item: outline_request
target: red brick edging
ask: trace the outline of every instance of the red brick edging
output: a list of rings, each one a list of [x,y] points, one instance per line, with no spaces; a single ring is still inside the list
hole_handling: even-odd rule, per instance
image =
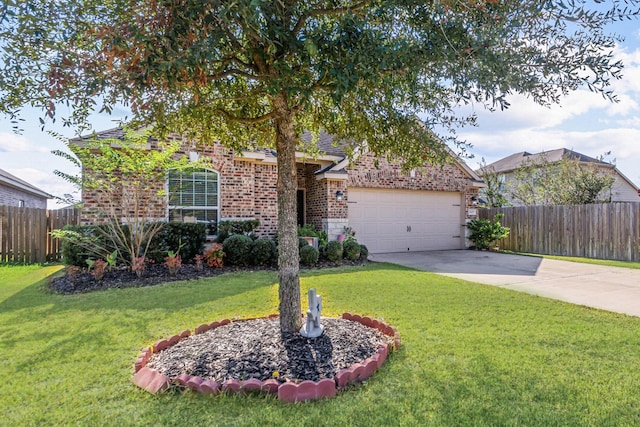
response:
[[[374,355],[361,362],[339,371],[333,379],[327,378],[316,382],[307,380],[299,383],[290,382],[280,383],[274,379],[270,379],[263,381],[252,379],[246,381],[230,380],[221,383],[182,373],[175,378],[170,378],[146,366],[152,354],[163,350],[176,344],[192,334],[188,329],[167,339],[157,341],[150,347],[144,348],[135,361],[135,373],[132,378],[133,383],[149,392],[154,394],[167,389],[171,384],[176,384],[204,394],[215,394],[223,392],[244,393],[250,391],[256,391],[276,395],[280,399],[287,402],[292,402],[331,397],[335,396],[338,390],[349,384],[362,381],[370,377],[386,360],[390,350],[398,350],[400,346],[400,337],[396,329],[380,321],[368,317],[344,313],[341,318],[359,323],[365,326],[376,329],[384,334],[393,338],[393,343],[380,346]],[[229,318],[219,321],[200,325],[195,329],[194,334],[199,334],[230,323]],[[274,319],[279,315],[271,315],[265,318]],[[243,319],[239,321],[255,320],[253,319]]]

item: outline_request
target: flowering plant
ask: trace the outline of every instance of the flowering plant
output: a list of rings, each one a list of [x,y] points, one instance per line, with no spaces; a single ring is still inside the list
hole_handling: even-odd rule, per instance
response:
[[[216,268],[223,268],[223,259],[225,255],[223,251],[223,244],[215,243],[203,253],[209,267]]]

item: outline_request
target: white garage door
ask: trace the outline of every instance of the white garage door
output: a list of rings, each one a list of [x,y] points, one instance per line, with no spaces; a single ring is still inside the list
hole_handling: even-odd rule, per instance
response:
[[[451,192],[417,191],[348,188],[349,225],[356,233],[356,237],[359,242],[366,245],[371,253],[458,249],[462,247],[461,193]]]

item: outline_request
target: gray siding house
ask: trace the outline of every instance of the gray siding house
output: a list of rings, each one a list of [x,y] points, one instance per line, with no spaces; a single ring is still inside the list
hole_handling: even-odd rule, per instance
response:
[[[9,173],[4,170],[0,169],[0,206],[13,206],[46,209],[47,205],[47,199],[52,198],[51,195],[43,191],[21,179]]]

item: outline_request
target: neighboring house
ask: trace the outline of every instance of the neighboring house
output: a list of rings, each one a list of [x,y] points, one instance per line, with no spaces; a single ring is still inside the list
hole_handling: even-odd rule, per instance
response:
[[[480,178],[460,159],[443,166],[428,166],[404,174],[399,164],[380,159],[376,168],[372,154],[363,154],[353,162],[349,161],[344,151],[334,146],[330,135],[321,133],[318,144],[322,154],[314,158],[297,153],[298,199],[298,224],[309,224],[327,232],[330,239],[334,239],[348,227],[355,231],[358,241],[367,245],[371,253],[416,251],[465,248],[466,221],[475,218],[478,190],[483,184]],[[275,236],[277,231],[277,190],[276,151],[268,149],[255,151],[235,152],[221,145],[201,146],[184,143],[183,152],[191,157],[206,156],[211,157],[212,169],[185,173],[169,174],[168,182],[158,184],[179,191],[161,206],[156,207],[155,217],[162,220],[181,221],[216,221],[232,219],[257,219],[261,222],[256,234],[263,236]],[[84,191],[82,222],[88,224],[99,222],[100,195]],[[97,133],[96,138],[121,138],[124,134],[119,128]]]
[[[538,153],[519,152],[506,157],[495,162],[487,165],[476,171],[481,177],[484,171],[489,171],[499,176],[504,188],[508,187],[508,183],[515,181],[515,171],[523,165],[534,165],[542,163],[552,164],[560,161],[564,159],[568,159],[576,161],[580,164],[593,165],[606,171],[610,171],[615,179],[609,194],[611,202],[640,202],[639,189],[633,182],[619,171],[614,165],[565,148]],[[517,201],[511,199],[509,194],[506,191],[503,195],[514,205],[518,205]]]
[[[49,194],[41,190],[21,179],[1,169],[0,170],[0,206],[13,206],[46,209],[47,205],[47,199],[54,197]]]

